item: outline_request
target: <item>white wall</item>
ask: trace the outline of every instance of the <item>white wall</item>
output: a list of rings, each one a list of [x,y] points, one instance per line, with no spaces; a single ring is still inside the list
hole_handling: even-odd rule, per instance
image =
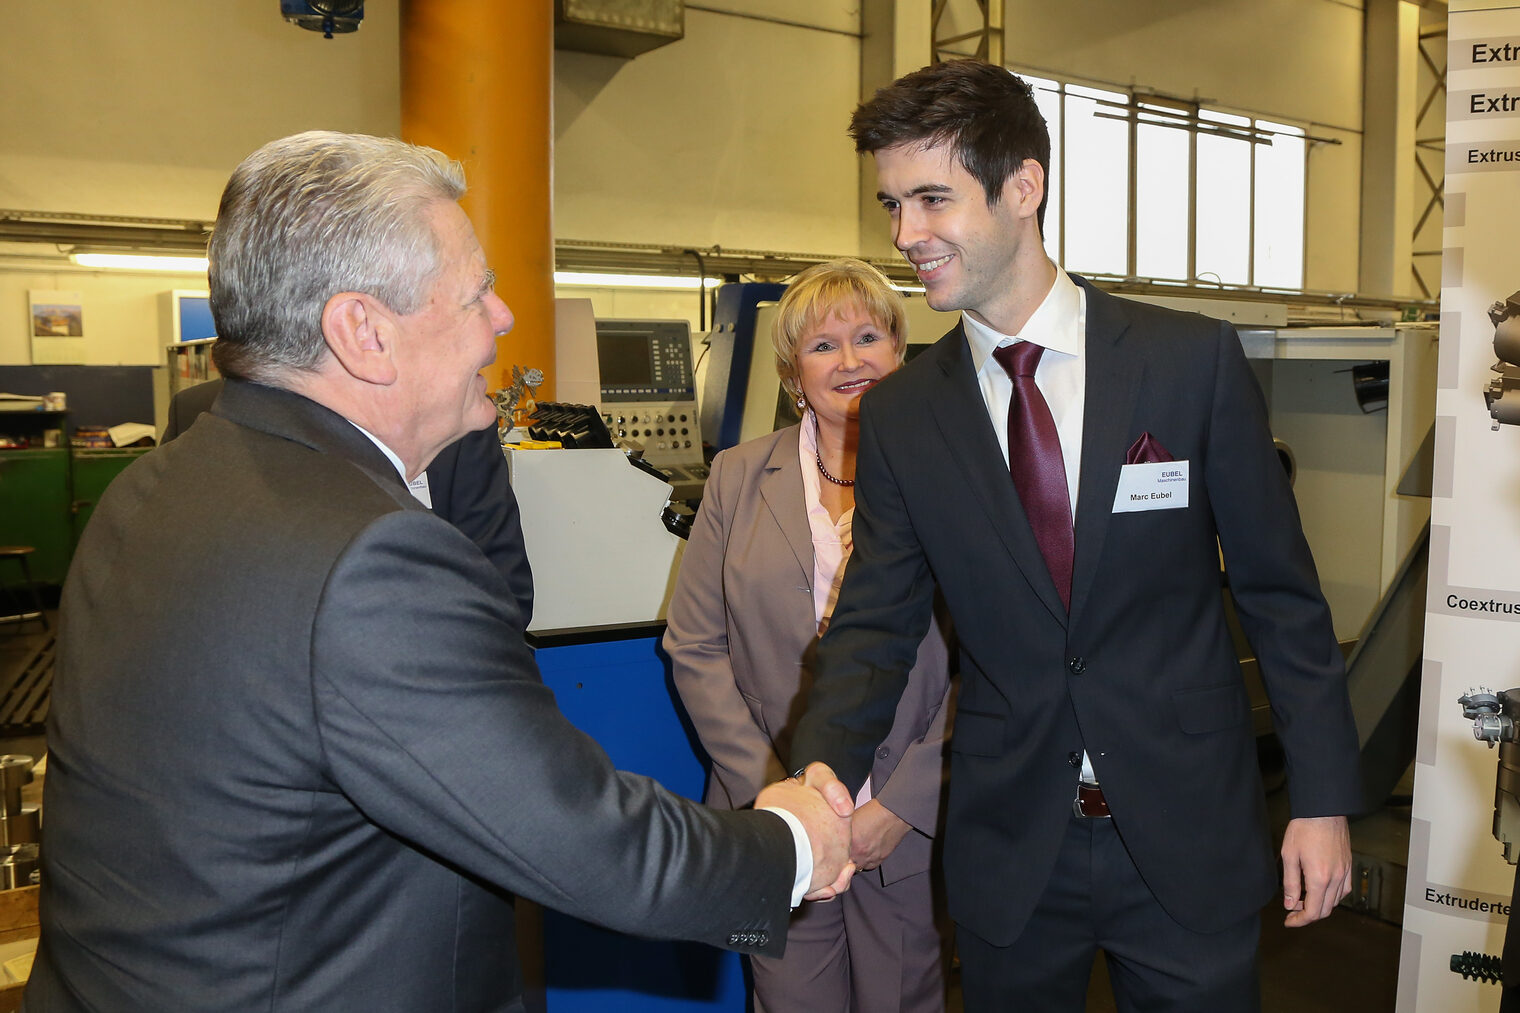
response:
[[[8,41],[0,67],[0,207],[168,217],[210,218],[230,168],[258,144],[299,130],[319,128],[395,133],[399,128],[397,0],[369,0],[365,24],[356,35],[328,40],[283,22],[273,0],[186,4],[183,0],[52,0],[0,5],[0,37]]]
[[[721,0],[702,4],[834,29],[821,31],[688,8],[685,39],[630,60],[561,51],[555,53],[555,235],[562,238],[801,252],[848,254],[858,250],[857,161],[844,130],[858,97],[860,39],[838,32],[859,32],[858,0]]]
[[[44,267],[32,268],[14,264],[0,264],[0,365],[32,364],[28,308],[29,289],[79,291],[83,297],[86,340],[81,343],[83,365],[159,365],[165,357],[159,306],[159,294],[174,289],[204,290],[207,286],[205,275],[78,270],[67,267],[51,270]]]
[[[267,140],[305,129],[323,128],[389,134],[399,131],[398,0],[369,0],[365,23],[356,35],[328,40],[283,22],[273,0],[130,0],[50,0],[0,4],[0,37],[7,41],[0,79],[0,208],[211,220],[228,174],[241,158]],[[0,364],[30,363],[26,321],[27,288],[75,289],[84,292],[89,338],[87,364],[150,364],[161,360],[156,293],[170,288],[204,288],[204,280],[185,275],[160,276],[53,270],[34,256],[53,250],[12,247],[0,250]]]
[[[1341,145],[1313,145],[1309,158],[1306,288],[1349,292],[1356,290],[1360,191],[1363,0],[1169,0],[1165,3],[1136,3],[1131,0],[1068,0],[1062,3],[1010,0],[1005,7],[1005,58],[1010,65],[1055,78],[1083,78],[1203,100],[1213,106],[1314,124],[1309,133],[1341,140]]]

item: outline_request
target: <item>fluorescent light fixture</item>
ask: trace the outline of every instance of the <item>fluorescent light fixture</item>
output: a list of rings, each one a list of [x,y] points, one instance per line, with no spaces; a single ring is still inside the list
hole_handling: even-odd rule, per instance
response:
[[[923,285],[907,285],[894,282],[889,282],[889,287],[898,292],[910,294],[923,294],[927,291]]]
[[[103,253],[76,253],[69,257],[77,265],[95,268],[137,270],[170,273],[179,272],[205,274],[208,268],[208,260],[205,256],[197,257],[193,256],[117,254]]]
[[[613,288],[647,288],[692,290],[698,288],[699,279],[691,276],[672,276],[555,271],[553,276],[555,285]],[[701,280],[704,287],[710,289],[718,287],[721,283],[720,279],[709,277]]]

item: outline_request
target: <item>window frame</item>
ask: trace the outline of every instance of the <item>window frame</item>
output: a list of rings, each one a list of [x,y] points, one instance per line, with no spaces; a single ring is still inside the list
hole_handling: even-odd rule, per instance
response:
[[[1187,99],[1141,88],[1054,78],[1036,72],[1007,68],[1027,80],[1035,90],[1055,93],[1060,111],[1059,127],[1051,133],[1052,159],[1055,169],[1056,236],[1046,238],[1046,249],[1058,263],[1065,264],[1066,252],[1068,159],[1064,150],[1069,117],[1067,88],[1096,89],[1126,95],[1124,103],[1078,96],[1098,104],[1095,116],[1127,122],[1127,200],[1124,274],[1091,272],[1095,277],[1150,281],[1160,285],[1257,288],[1271,291],[1304,292],[1308,261],[1308,210],[1310,190],[1309,156],[1314,143],[1340,143],[1333,139],[1310,136],[1308,123],[1280,115],[1260,115],[1219,106],[1197,98]],[[1144,278],[1137,273],[1138,249],[1140,125],[1185,131],[1188,135],[1187,186],[1187,278]],[[1245,238],[1247,281],[1231,283],[1198,277],[1198,138],[1202,134],[1240,139],[1250,144],[1247,166],[1247,234]],[[1303,142],[1302,181],[1303,199],[1300,218],[1297,286],[1263,285],[1257,282],[1258,207],[1264,202],[1258,196],[1257,148],[1280,135],[1299,139]],[[1247,122],[1240,126],[1209,121],[1209,114],[1244,118]]]

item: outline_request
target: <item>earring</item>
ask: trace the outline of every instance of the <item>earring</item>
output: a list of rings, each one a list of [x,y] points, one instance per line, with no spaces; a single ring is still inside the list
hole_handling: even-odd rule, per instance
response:
[[[799,393],[796,400],[796,407],[799,414],[805,411],[806,405],[806,400],[803,394]]]

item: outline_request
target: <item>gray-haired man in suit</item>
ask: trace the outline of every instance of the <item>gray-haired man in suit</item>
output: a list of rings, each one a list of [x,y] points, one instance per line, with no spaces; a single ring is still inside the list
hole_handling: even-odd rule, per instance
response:
[[[509,892],[626,931],[763,952],[783,944],[788,909],[804,893],[826,896],[848,884],[848,797],[824,766],[767,789],[758,802],[773,812],[716,813],[671,795],[647,779],[622,773],[558,712],[524,643],[521,610],[504,577],[469,539],[418,503],[405,487],[448,443],[488,424],[493,412],[480,375],[512,321],[462,208],[462,171],[436,152],[387,139],[313,132],[266,144],[237,167],[224,193],[210,252],[217,364],[228,381],[213,410],[174,442],[134,464],[107,491],[82,541],[65,587],[51,722],[41,944],[26,1000],[30,1010],[492,1010],[521,1008]]]

